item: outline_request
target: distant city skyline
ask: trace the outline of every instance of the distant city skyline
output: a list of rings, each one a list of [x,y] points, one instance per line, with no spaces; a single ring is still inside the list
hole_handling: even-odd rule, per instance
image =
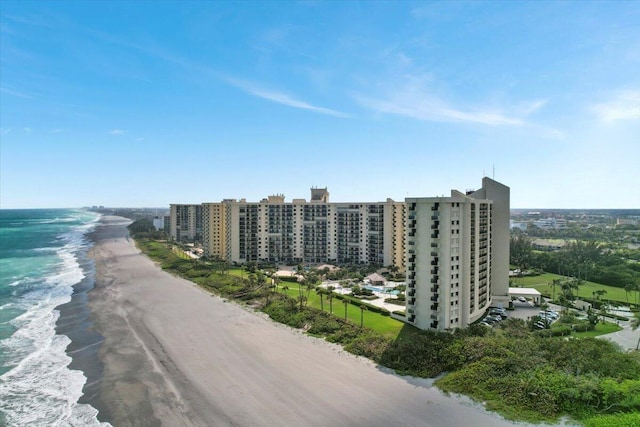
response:
[[[484,175],[510,186],[512,209],[640,209],[640,2],[64,2],[4,0],[0,14],[0,208],[47,208],[101,205],[112,207],[168,207],[170,203],[200,203],[240,197],[254,202],[277,192],[292,198],[308,198],[308,187],[328,187],[332,201],[402,201],[407,197],[449,196],[451,190],[479,189]]]

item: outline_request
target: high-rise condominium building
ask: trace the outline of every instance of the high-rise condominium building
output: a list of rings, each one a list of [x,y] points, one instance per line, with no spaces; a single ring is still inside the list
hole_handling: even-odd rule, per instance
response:
[[[389,199],[385,202],[367,203],[329,203],[329,193],[326,188],[312,188],[310,202],[298,198],[286,203],[283,195],[273,195],[259,202],[248,202],[244,200],[226,199],[219,203],[206,203],[199,205],[171,205],[172,220],[171,237],[176,240],[193,240],[192,236],[200,236],[206,255],[216,257],[232,262],[319,263],[395,265],[402,269],[404,262],[404,232],[405,204]],[[200,224],[193,222],[196,206],[200,209]]]
[[[170,204],[170,223],[169,228],[171,237],[177,241],[201,241],[202,237],[202,228],[203,222],[202,209],[202,205],[198,204]]]
[[[481,189],[464,193],[452,189],[451,197],[408,198],[403,202],[388,201],[372,203],[330,203],[327,188],[312,188],[310,202],[300,198],[286,203],[283,195],[273,195],[259,202],[231,199],[199,205],[171,205],[171,237],[176,240],[198,240],[202,242],[206,255],[232,262],[317,263],[394,265],[407,272],[406,321],[421,329],[443,330],[464,327],[480,318],[489,306],[508,304],[509,230],[510,191],[507,186],[485,177]]]
[[[482,189],[465,193],[452,190],[451,197],[409,198],[405,200],[407,207],[407,250],[406,255],[407,289],[406,317],[408,322],[421,329],[434,329],[441,330],[463,327],[479,319],[490,305],[508,303],[509,229],[509,188],[489,178],[484,178]]]

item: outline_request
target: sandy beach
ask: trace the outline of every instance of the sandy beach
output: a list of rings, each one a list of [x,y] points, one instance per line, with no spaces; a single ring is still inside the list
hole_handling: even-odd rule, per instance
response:
[[[192,283],[165,273],[137,250],[132,239],[127,238],[126,219],[115,217],[104,217],[94,233],[95,245],[91,252],[97,270],[95,287],[88,295],[94,330],[105,338],[98,353],[104,369],[99,389],[89,402],[100,411],[99,419],[115,426],[403,426],[485,426],[489,427],[518,425],[505,420],[464,399],[445,396],[427,380],[396,376],[365,359],[348,354],[339,347],[275,323],[265,317],[205,292]]]

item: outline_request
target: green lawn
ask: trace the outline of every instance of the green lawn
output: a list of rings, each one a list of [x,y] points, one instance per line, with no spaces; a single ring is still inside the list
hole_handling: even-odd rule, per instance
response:
[[[571,335],[578,338],[593,337],[619,331],[624,329],[618,325],[614,323],[608,322],[604,323],[600,323],[600,322],[596,324],[595,329],[591,331],[581,332],[575,332]]]
[[[384,316],[376,312],[364,311],[364,326],[369,328],[389,338],[396,338],[405,324],[388,316]],[[360,308],[351,304],[347,304],[347,319],[356,325],[360,325],[361,313]],[[332,305],[334,316],[344,319],[345,307],[343,301],[334,297]],[[278,292],[282,292],[282,286],[285,285],[290,288],[284,292],[295,299],[299,296],[298,285],[294,283],[279,284]],[[321,308],[320,297],[315,291],[311,291],[308,296],[307,306],[319,309]],[[329,302],[327,296],[323,294],[324,308],[324,312],[329,312]],[[302,289],[306,298],[307,295],[306,288]]]
[[[578,296],[584,298],[593,298],[593,292],[597,290],[605,290],[608,292],[602,296],[601,299],[615,301],[626,304],[627,302],[627,295],[624,289],[586,281],[579,287]],[[564,279],[567,277],[551,273],[545,273],[538,276],[530,276],[514,279],[515,284],[520,287],[532,287],[544,294],[553,295],[553,289],[551,284],[554,279]],[[635,293],[629,293],[629,301],[632,302],[635,297]],[[559,293],[560,289],[556,287],[556,295]]]

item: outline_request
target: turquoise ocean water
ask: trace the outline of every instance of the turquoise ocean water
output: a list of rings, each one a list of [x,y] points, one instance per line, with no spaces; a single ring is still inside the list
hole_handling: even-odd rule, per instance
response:
[[[91,244],[86,235],[97,223],[99,215],[85,210],[58,209],[54,210],[0,210],[0,425],[17,426],[83,426],[100,425],[96,417],[97,411],[89,405],[78,403],[86,378],[82,371],[69,369],[70,357],[64,352],[71,340],[66,336],[56,334],[56,323],[61,313],[55,308],[70,301],[74,286],[84,280],[92,280],[95,274],[93,264],[85,255]]]

